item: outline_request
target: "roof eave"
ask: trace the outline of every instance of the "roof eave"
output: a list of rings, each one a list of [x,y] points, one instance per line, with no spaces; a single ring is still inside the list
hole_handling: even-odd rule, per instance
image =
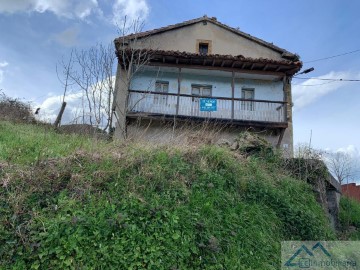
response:
[[[174,51],[150,50],[135,50],[127,49],[127,54],[132,55],[138,51],[142,57],[148,57],[149,63],[156,64],[164,64],[176,66],[182,65],[203,67],[205,68],[243,70],[250,70],[255,72],[270,73],[281,73],[292,76],[302,68],[302,61],[275,60],[262,58],[253,59],[255,58],[247,58],[240,55],[239,56],[223,55],[201,55],[193,53]],[[116,53],[120,62],[121,60],[122,54]]]

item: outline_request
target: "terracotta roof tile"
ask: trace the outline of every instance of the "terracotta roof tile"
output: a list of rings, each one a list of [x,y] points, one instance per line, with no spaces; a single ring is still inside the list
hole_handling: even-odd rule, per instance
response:
[[[264,58],[255,58],[245,57],[242,55],[233,56],[231,55],[227,55],[213,54],[203,55],[198,53],[194,53],[175,51],[170,50],[170,51],[163,50],[141,49],[136,51],[144,55],[149,55],[152,59],[157,56],[161,56],[174,57],[186,59],[194,58],[222,60],[228,60],[245,62],[252,63],[272,64],[277,65],[283,65],[301,67],[303,62],[299,61],[281,60],[276,60]],[[127,53],[134,53],[134,50],[130,49],[127,49]]]

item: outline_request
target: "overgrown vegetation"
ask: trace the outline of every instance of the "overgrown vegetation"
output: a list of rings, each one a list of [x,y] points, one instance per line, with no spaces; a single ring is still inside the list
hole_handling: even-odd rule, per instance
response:
[[[32,112],[30,104],[29,104],[19,99],[13,98],[6,96],[0,89],[0,121],[5,120],[9,121],[10,120],[18,122],[33,122],[36,120],[35,119]]]
[[[133,144],[129,145],[91,140],[87,138],[57,134],[47,128],[28,125],[16,125],[6,122],[0,122],[0,267],[4,269],[279,269],[281,240],[292,240],[335,239],[323,210],[316,201],[310,186],[306,183],[290,177],[277,162],[277,158],[269,155],[243,156],[239,152],[211,145],[196,147],[156,147],[145,144]]]
[[[348,240],[360,240],[360,203],[353,199],[343,196],[340,201],[340,216],[339,214],[340,221],[342,228],[342,233],[341,237]]]

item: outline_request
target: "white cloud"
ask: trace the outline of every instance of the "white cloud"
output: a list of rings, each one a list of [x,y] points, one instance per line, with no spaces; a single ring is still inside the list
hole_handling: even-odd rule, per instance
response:
[[[135,20],[145,20],[149,13],[149,6],[146,0],[122,0],[108,1],[113,2],[112,9],[112,13],[108,16],[103,17],[103,10],[100,8],[98,0],[1,0],[0,9],[0,13],[36,12],[40,13],[51,12],[60,17],[85,19],[92,14],[96,14],[103,18],[108,17],[112,23],[116,25],[121,24],[126,16],[129,23]]]
[[[0,62],[0,68],[2,68],[8,66],[8,62],[4,61],[2,62]]]
[[[344,82],[321,80],[309,79],[298,85],[293,85],[293,92],[294,110],[299,109],[308,105],[312,103],[331,92],[336,91],[351,83],[352,82]],[[360,73],[347,72],[341,71],[343,72],[331,72],[322,76],[317,78],[335,79],[360,79]]]
[[[113,14],[112,23],[116,25],[121,25],[125,18],[126,16],[127,21],[131,23],[132,22],[136,20],[141,20],[139,21],[145,20],[149,13],[149,8],[148,4],[146,0],[116,0],[113,6]]]
[[[352,158],[356,159],[360,158],[360,154],[358,148],[357,150],[356,146],[352,145],[348,145],[348,146],[337,149],[335,152],[340,152],[345,153],[352,157]]]
[[[92,13],[97,13],[99,9],[97,0],[34,0],[2,0],[0,6],[0,13],[6,13],[29,12],[36,12],[43,13],[47,11],[51,12],[61,17],[76,18],[84,19]]]
[[[354,145],[351,144],[346,146],[338,148],[339,149],[326,148],[323,150],[327,153],[332,154],[339,153],[343,153],[349,155],[351,158],[356,159],[360,159],[360,153],[358,149],[355,145]]]
[[[357,147],[353,145],[348,145],[343,147],[336,149],[338,150],[333,150],[329,148],[325,149],[326,152],[330,154],[343,153],[347,155],[350,159],[351,175],[350,179],[347,179],[347,181],[352,182],[356,182],[360,185],[360,153]],[[329,161],[325,156],[324,161],[329,164]]]
[[[40,109],[39,113],[37,117],[40,120],[47,122],[53,123],[57,116],[61,106],[63,96],[59,95],[53,96],[51,95],[45,99],[41,104],[35,104],[34,108],[35,107],[39,107]],[[65,100],[67,103],[62,119],[62,123],[66,124],[71,123],[75,121],[80,108],[82,107],[81,104],[82,99],[81,98],[81,93],[73,93],[67,95]]]
[[[90,113],[88,102],[85,95],[82,91],[74,91],[66,95],[65,100],[67,104],[63,114],[61,124],[68,124],[72,123],[76,124],[81,123],[90,123],[90,114],[92,117],[94,126],[97,118],[94,115],[94,111]],[[38,114],[36,119],[51,123],[54,123],[60,109],[62,103],[63,97],[62,95],[54,95],[49,93],[47,98],[41,103],[34,104],[33,108],[40,108],[39,114]],[[101,115],[97,114],[97,116],[101,118],[100,121],[99,126],[105,126],[107,118],[107,114],[104,108],[108,105],[106,97],[107,93],[102,84],[100,83],[93,85],[93,91],[95,91],[96,104],[98,105],[101,100],[102,107],[100,110]],[[113,76],[112,79],[113,84],[115,84],[115,76]],[[100,98],[99,92],[102,92],[102,97]]]
[[[8,62],[4,61],[2,62],[0,62],[0,84],[3,80],[4,76],[4,68],[6,68],[9,64]]]

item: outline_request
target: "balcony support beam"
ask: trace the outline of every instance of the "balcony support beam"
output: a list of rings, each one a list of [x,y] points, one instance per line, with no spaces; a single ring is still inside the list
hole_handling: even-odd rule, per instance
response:
[[[176,116],[178,115],[179,109],[180,96],[181,86],[181,69],[179,66],[178,71],[178,86],[177,99],[176,112]]]
[[[231,118],[233,121],[234,117],[234,105],[235,89],[235,73],[236,72],[232,71],[232,78],[231,82],[232,94],[231,109]]]

